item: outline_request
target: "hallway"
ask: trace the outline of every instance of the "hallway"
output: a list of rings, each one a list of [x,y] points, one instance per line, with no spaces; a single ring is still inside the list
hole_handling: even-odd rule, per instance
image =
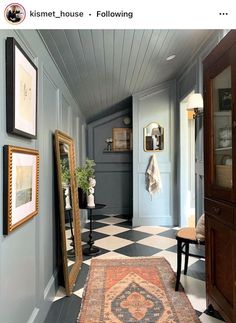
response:
[[[96,246],[100,247],[101,251],[97,258],[141,257],[146,256],[161,257],[165,257],[171,265],[174,271],[176,271],[176,243],[175,236],[177,228],[157,227],[136,227],[132,229],[131,224],[127,219],[127,216],[117,215],[112,216],[100,215],[95,216],[96,220],[93,224],[94,231],[93,236]],[[91,260],[90,256],[84,256],[84,260],[74,288],[73,296],[69,297],[64,297],[63,288],[59,289],[57,294],[44,323],[75,323],[79,312],[83,292]],[[190,301],[201,321],[205,323],[217,323],[222,322],[219,317],[217,318],[207,315],[206,311],[205,288],[205,264],[203,259],[190,257],[189,261],[188,276],[181,275],[181,282]],[[88,222],[83,230],[82,239],[84,245],[88,240],[89,224]],[[202,250],[194,250],[194,252],[202,252]]]

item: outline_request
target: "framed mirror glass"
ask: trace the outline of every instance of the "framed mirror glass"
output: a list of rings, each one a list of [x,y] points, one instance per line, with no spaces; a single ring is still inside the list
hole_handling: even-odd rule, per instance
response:
[[[156,122],[153,122],[144,127],[144,151],[159,151],[164,150],[164,129],[160,124]]]
[[[78,203],[78,196],[75,179],[75,156],[73,139],[66,134],[56,129],[55,136],[55,149],[56,161],[59,203],[61,237],[62,259],[64,282],[67,297],[71,295],[76,279],[82,264],[82,251],[80,227],[80,217]]]

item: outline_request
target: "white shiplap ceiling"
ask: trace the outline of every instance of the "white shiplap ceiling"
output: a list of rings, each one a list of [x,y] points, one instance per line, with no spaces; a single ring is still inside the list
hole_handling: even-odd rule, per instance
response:
[[[87,120],[95,119],[98,116],[108,112],[116,104],[131,96],[134,93],[149,88],[167,80],[173,79],[196,52],[201,44],[211,35],[213,31],[207,30],[39,30],[41,35],[64,78],[72,94],[79,105]],[[165,61],[170,54],[176,54],[176,59],[169,61]]]

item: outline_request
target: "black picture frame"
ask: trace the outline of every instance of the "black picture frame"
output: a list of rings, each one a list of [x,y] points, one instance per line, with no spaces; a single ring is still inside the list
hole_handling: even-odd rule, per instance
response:
[[[6,40],[6,129],[8,133],[17,135],[28,138],[35,139],[37,138],[37,98],[38,72],[37,68],[29,57],[13,37],[8,37]]]
[[[230,111],[232,109],[232,105],[231,88],[223,88],[225,89],[220,89],[218,90],[219,96],[219,111]]]

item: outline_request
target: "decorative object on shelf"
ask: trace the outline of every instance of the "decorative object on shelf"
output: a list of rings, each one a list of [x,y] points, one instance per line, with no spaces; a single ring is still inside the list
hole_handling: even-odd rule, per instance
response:
[[[223,155],[221,160],[221,164],[224,165],[228,166],[232,166],[232,156],[230,155]]]
[[[96,184],[96,180],[93,178],[89,178],[89,191],[87,199],[88,203],[87,204],[88,207],[93,207],[95,206],[94,199],[94,188]]]
[[[219,142],[219,147],[222,148],[232,147],[232,140],[230,139],[220,139]]]
[[[113,141],[111,137],[107,138],[105,141],[107,144],[106,150],[109,151],[113,150],[112,149],[112,143]]]
[[[89,190],[91,186],[90,182],[92,181],[90,180],[95,178],[94,172],[95,174],[95,170],[94,168],[96,164],[95,164],[94,160],[87,159],[84,166],[80,166],[76,168],[75,173],[76,176],[79,193],[79,202],[80,208],[83,208],[87,206],[87,197],[89,194]]]
[[[37,150],[6,145],[3,149],[4,157],[4,164],[3,183],[4,187],[3,191],[4,193],[3,200],[4,208],[3,229],[3,233],[7,235],[8,234],[19,226],[38,214],[39,194],[39,154]]]
[[[156,122],[153,122],[144,127],[144,151],[159,151],[164,150],[164,129],[160,124]]]
[[[231,94],[231,88],[226,88],[222,89],[218,89],[219,97],[219,110],[222,111],[227,111],[231,110],[232,97]]]
[[[231,127],[226,125],[225,127],[219,129],[219,138],[222,139],[230,139],[231,141],[232,137],[232,131]]]
[[[202,94],[200,93],[194,93],[189,96],[187,104],[187,110],[190,111],[194,110],[193,117],[195,119],[199,113],[203,110],[203,101]]]
[[[221,165],[232,166],[232,156],[230,155],[223,155],[221,159]]]
[[[224,148],[233,146],[232,145],[232,131],[231,127],[227,126],[223,127],[225,128],[220,128],[219,131],[219,147]]]
[[[125,126],[127,126],[131,124],[131,118],[129,116],[125,116],[123,119],[123,122]]]
[[[132,146],[132,129],[130,128],[114,128],[112,129],[113,145],[113,150],[122,150],[120,151],[127,150],[131,150]]]
[[[8,37],[6,41],[6,108],[7,132],[29,138],[35,139],[37,136],[37,68],[13,37]]]

